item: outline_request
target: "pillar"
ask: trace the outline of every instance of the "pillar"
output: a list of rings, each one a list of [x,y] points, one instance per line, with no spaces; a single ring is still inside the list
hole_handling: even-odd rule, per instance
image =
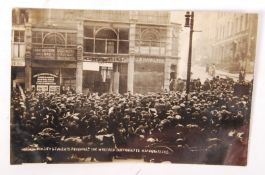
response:
[[[83,85],[82,87],[83,83],[83,62],[81,61],[77,61],[76,72],[76,93],[82,93]]]
[[[168,61],[171,61],[167,58],[165,58],[164,67],[164,88],[165,90],[169,90],[170,80],[170,73],[171,71],[170,66],[170,62]]]
[[[131,91],[129,92],[133,93],[134,83],[134,62],[135,58],[134,56],[130,56],[128,64],[128,68],[127,83],[127,91]]]
[[[129,59],[128,66],[127,83],[127,91],[131,91],[129,92],[133,93],[134,83],[134,70],[135,54],[135,39],[136,29],[136,25],[135,23],[131,23],[130,25],[129,36],[130,40],[129,45],[129,56],[130,54]]]
[[[114,75],[113,77],[113,71],[111,71],[111,78],[109,88],[109,93],[113,93],[113,79]]]
[[[31,62],[32,52],[31,54],[32,47],[31,42],[32,44],[32,39],[31,24],[27,23],[26,25],[25,23],[25,44],[26,48],[25,53],[25,89],[27,90],[31,90],[32,86],[32,71]]]
[[[62,83],[62,79],[63,81],[62,76],[62,68],[60,66],[59,71],[59,84],[61,87]]]
[[[169,26],[167,29],[167,33],[166,50],[166,55],[164,63],[164,89],[169,90],[170,80],[170,74],[171,62],[170,62],[172,54],[172,35],[173,31],[172,30],[172,26]]]
[[[28,63],[28,65],[26,60],[25,73],[25,89],[27,90],[31,90],[32,82],[32,69],[30,65],[29,64],[31,63]]]
[[[77,54],[76,71],[76,93],[82,93],[83,89],[83,22],[79,22],[77,25]]]
[[[115,93],[119,93],[119,81],[120,73],[118,71],[118,67],[117,63],[114,67],[113,78],[113,92]]]

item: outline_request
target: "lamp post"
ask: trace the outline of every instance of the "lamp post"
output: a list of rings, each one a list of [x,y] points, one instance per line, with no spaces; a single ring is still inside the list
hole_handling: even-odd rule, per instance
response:
[[[188,100],[188,98],[190,90],[190,86],[191,70],[191,66],[192,50],[192,38],[194,30],[193,31],[194,19],[194,14],[193,10],[192,12],[187,11],[185,15],[185,26],[183,27],[188,27],[190,28],[189,43],[188,61],[187,68],[187,74],[186,91],[186,100]]]

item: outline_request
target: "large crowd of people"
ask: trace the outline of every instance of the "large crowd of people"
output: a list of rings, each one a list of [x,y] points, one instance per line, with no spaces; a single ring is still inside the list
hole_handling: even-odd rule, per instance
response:
[[[26,97],[23,101],[20,93],[15,88],[12,93],[11,109],[12,119],[11,123],[12,159],[13,163],[32,162],[39,160],[47,162],[66,161],[75,157],[75,161],[87,160],[88,156],[91,161],[110,160],[117,158],[137,158],[149,161],[156,161],[168,159],[173,162],[190,163],[225,164],[231,164],[242,165],[246,164],[246,159],[249,121],[251,104],[251,88],[241,94],[234,91],[240,91],[240,86],[232,79],[215,77],[202,83],[198,80],[193,80],[192,89],[187,101],[186,92],[182,90],[143,94],[104,94],[100,95],[93,93],[88,95],[69,92],[58,94],[53,94],[34,92],[25,92]],[[23,152],[22,149],[30,146],[41,147],[62,147],[66,146],[77,147],[135,148],[164,149],[170,150],[170,154],[166,158],[157,154],[128,154],[120,152],[102,155],[97,157],[100,153],[79,154],[55,153],[48,153],[42,154]],[[244,82],[243,87],[251,87],[252,82]]]

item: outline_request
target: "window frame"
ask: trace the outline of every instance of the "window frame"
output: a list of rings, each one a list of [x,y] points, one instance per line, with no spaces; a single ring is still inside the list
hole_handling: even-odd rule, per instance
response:
[[[107,27],[91,26],[84,26],[84,42],[85,44],[86,40],[92,40],[94,41],[92,47],[93,47],[92,51],[89,49],[84,48],[84,53],[103,54],[129,54],[129,42],[130,44],[129,37],[129,28],[123,27],[111,28]],[[115,39],[109,38],[98,38],[97,35],[101,30],[109,30],[114,31],[117,37]],[[98,52],[96,46],[97,48],[96,42],[98,41],[105,41],[104,50],[104,52]],[[123,30],[127,30],[128,32],[128,38],[126,39],[120,39],[119,35],[120,33],[120,29]],[[114,46],[114,52],[108,52],[108,44],[106,44],[110,41],[112,41],[115,43]],[[85,33],[86,33],[85,28],[87,28],[91,30],[92,27],[93,29],[93,36],[86,36]],[[127,51],[120,51],[121,47],[120,46],[121,43],[127,43],[126,48],[128,48]],[[97,28],[97,32],[96,30]]]
[[[166,48],[166,44],[167,42],[165,38],[167,28],[163,27],[149,28],[151,27],[143,26],[137,26],[137,29],[135,29],[139,31],[135,33],[141,33],[137,35],[136,36],[136,52],[139,54],[145,54],[157,56],[165,56],[166,54],[165,52]],[[146,39],[144,35],[146,34],[149,38],[149,36],[153,35],[156,36],[152,39]],[[143,47],[148,47],[148,51],[147,53],[145,48],[144,50]],[[154,50],[158,49],[158,52]]]
[[[77,44],[77,34],[76,32],[64,31],[66,32],[51,31],[37,30],[33,30],[32,33],[32,43],[33,47],[40,48],[53,48],[57,47],[68,48],[76,48]],[[61,36],[63,38],[64,42],[63,44],[52,44],[44,43],[45,38],[49,35],[53,35],[54,34]],[[76,35],[73,37],[75,41],[70,43],[68,42],[69,38],[68,35]],[[35,40],[36,38],[41,40],[41,42],[33,42],[34,38]],[[38,33],[38,32],[42,35],[40,36],[34,36],[34,33]]]
[[[25,30],[14,30],[13,33],[13,42],[16,43],[25,43]],[[17,31],[19,35],[18,36],[17,38],[16,35]],[[21,36],[21,33],[23,33],[23,36]],[[17,39],[19,40],[16,40]]]

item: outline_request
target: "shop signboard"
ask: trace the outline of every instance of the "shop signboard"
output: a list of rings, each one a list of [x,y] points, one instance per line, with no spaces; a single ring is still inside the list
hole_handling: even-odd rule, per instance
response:
[[[55,59],[55,49],[53,48],[33,48],[33,52],[35,60],[36,59]]]
[[[109,56],[105,55],[104,56],[100,55],[92,55],[90,56],[84,56],[84,60],[87,61],[97,62],[104,63],[115,63],[113,62],[122,63],[127,63],[129,61],[129,57],[127,56],[119,56],[115,55],[111,56],[113,55]]]
[[[162,57],[163,58],[157,57],[136,57],[135,60],[135,62],[144,63],[161,63],[161,64],[165,63],[165,59]]]
[[[57,48],[57,55],[56,55],[58,60],[75,60],[76,56],[75,57],[76,50],[68,48]]]
[[[33,76],[33,85],[36,85],[37,89],[36,90],[40,92],[43,92],[56,93],[60,92],[59,79],[59,77],[57,75],[49,73],[38,73]],[[59,91],[58,89],[59,86]]]
[[[53,60],[75,60],[76,58],[76,49],[68,48],[33,48],[33,51],[34,59],[38,59]]]

